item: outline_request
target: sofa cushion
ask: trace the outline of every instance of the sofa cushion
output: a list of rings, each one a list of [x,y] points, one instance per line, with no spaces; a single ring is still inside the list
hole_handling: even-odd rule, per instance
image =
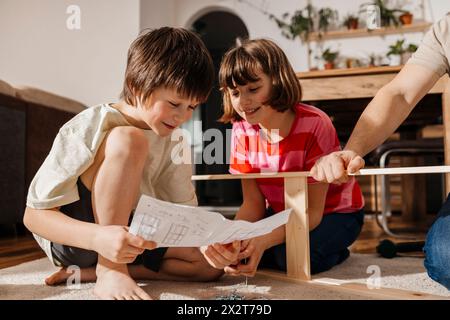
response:
[[[25,101],[68,112],[76,114],[86,109],[86,106],[79,102],[74,100],[51,93],[43,90],[31,87],[23,86],[16,86],[15,89],[16,97]]]
[[[15,90],[11,85],[4,81],[0,80],[0,94],[1,94],[14,97],[16,94]]]

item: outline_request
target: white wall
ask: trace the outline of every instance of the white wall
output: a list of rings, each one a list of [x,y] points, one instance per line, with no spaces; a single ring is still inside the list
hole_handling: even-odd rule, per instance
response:
[[[140,29],[152,28],[157,28],[163,26],[176,26],[174,11],[175,11],[175,2],[172,0],[142,0],[140,7]]]
[[[78,100],[89,105],[116,99],[121,90],[126,61],[126,54],[130,43],[143,28],[154,28],[166,25],[189,27],[194,18],[212,9],[223,8],[240,16],[248,27],[251,38],[266,37],[273,39],[284,49],[296,71],[307,70],[306,50],[299,40],[293,41],[284,38],[276,24],[265,15],[247,4],[237,0],[54,0],[0,0],[0,79],[15,84],[30,85]],[[386,53],[389,44],[401,36],[388,36],[385,40],[375,37],[344,40],[337,42],[331,41],[326,44],[340,49],[342,54],[363,57],[371,52]],[[278,16],[305,6],[307,0],[251,0],[254,5],[264,5],[264,9]],[[369,0],[312,0],[316,7],[332,6],[339,9],[341,17],[351,11],[355,12],[360,4]],[[427,0],[427,19],[438,19],[450,10],[450,0]],[[78,5],[81,10],[81,30],[67,30],[66,21],[69,16],[66,12],[68,5]],[[423,34],[406,35],[408,41],[419,42]],[[420,0],[395,0],[399,1],[409,1],[411,8],[415,10]],[[432,5],[430,10],[428,3]]]
[[[139,32],[139,0],[10,0],[0,0],[0,79],[15,84],[30,85],[78,100],[89,105],[116,100],[121,90],[126,61],[127,48]],[[78,5],[81,10],[81,30],[69,30],[66,26],[66,21],[69,17],[66,10],[69,5]]]
[[[168,0],[173,11],[165,17],[174,25],[188,27],[194,19],[211,10],[222,8],[233,12],[241,18],[249,29],[250,38],[266,37],[275,40],[286,53],[296,71],[303,71],[307,69],[307,53],[306,48],[298,39],[294,41],[284,38],[275,23],[254,7],[244,2],[236,0]],[[422,32],[402,35],[391,35],[384,37],[373,37],[346,39],[335,41],[327,41],[324,46],[340,50],[342,56],[354,57],[364,60],[372,53],[384,56],[388,50],[389,45],[402,38],[409,42],[419,44],[423,36]],[[263,0],[249,0],[252,4],[280,17],[286,12],[292,12],[306,5],[307,0],[279,0],[275,1]],[[348,12],[357,13],[360,4],[370,2],[367,0],[312,0],[312,4],[317,8],[330,7],[338,9],[341,20]],[[450,0],[424,0],[426,20],[438,19],[450,10]],[[416,17],[420,17],[422,13],[420,6],[422,0],[391,0],[391,6],[403,5],[414,13]],[[142,11],[141,16],[142,27],[148,24],[151,20]],[[142,3],[155,3],[155,0],[141,0]]]

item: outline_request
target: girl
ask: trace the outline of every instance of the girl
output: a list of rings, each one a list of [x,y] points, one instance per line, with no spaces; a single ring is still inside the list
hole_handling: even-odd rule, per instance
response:
[[[298,80],[283,51],[272,41],[261,39],[246,41],[228,51],[223,59],[220,70],[219,79],[224,101],[224,112],[221,121],[233,123],[230,171],[233,174],[269,172],[309,171],[317,159],[326,154],[341,149],[334,127],[325,113],[314,107],[300,103],[301,97],[301,88]],[[325,271],[342,262],[349,256],[348,247],[355,241],[361,230],[363,222],[363,199],[358,183],[354,179],[338,186],[318,182],[308,177],[308,196],[309,212],[311,273],[316,273]],[[275,230],[270,234],[242,242],[240,255],[236,257],[227,253],[223,248],[216,246],[209,247],[204,254],[209,263],[217,268],[225,268],[226,272],[235,275],[253,276],[259,266],[286,270],[285,226]],[[236,219],[255,221],[284,210],[284,194],[283,179],[271,179],[242,180],[243,203],[236,215]],[[243,259],[248,259],[246,264],[239,263]]]

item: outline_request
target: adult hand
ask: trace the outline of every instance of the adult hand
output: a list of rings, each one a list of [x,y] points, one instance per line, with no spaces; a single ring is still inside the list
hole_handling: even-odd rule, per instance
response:
[[[220,244],[215,244],[207,246],[203,246],[199,249],[209,264],[213,267],[217,269],[223,269],[227,266],[231,264],[236,263],[240,250],[240,241],[235,241],[226,245]]]
[[[151,250],[156,248],[156,243],[152,241],[147,241],[141,237],[132,234],[128,232],[128,227],[111,225],[112,226],[100,226],[93,239],[92,244],[92,249],[105,258],[115,263],[121,263],[123,264],[132,263],[139,254],[142,254],[145,249]]]
[[[310,173],[314,179],[320,182],[339,184],[347,182],[349,178],[347,174],[357,173],[365,164],[364,159],[356,153],[350,150],[346,150],[344,151],[338,151],[322,157],[318,160],[310,171]]]

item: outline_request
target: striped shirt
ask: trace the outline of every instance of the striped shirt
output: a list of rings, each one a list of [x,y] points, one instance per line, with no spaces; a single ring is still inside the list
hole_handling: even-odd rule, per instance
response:
[[[320,157],[340,149],[340,144],[334,127],[328,116],[317,108],[300,103],[295,106],[296,117],[288,135],[278,143],[271,144],[267,140],[263,132],[258,125],[252,125],[245,121],[234,122],[231,142],[230,173],[234,174],[251,173],[278,172],[309,171]],[[347,183],[339,185],[330,184],[327,194],[324,211],[324,215],[332,213],[350,213],[355,212],[363,208],[364,202],[360,188],[353,176]],[[256,179],[259,188],[265,198],[268,205],[277,212],[284,210],[284,184],[282,178]],[[318,183],[313,178],[309,177],[308,184]]]

